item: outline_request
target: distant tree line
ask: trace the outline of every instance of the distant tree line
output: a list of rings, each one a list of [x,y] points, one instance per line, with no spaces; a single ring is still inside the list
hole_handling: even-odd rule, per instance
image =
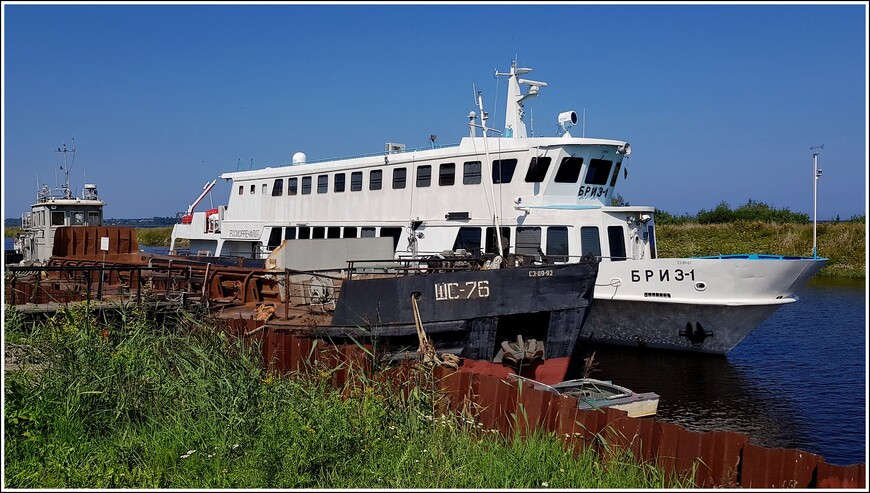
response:
[[[775,208],[764,202],[748,199],[747,203],[732,209],[727,202],[722,201],[712,210],[702,209],[695,215],[687,214],[675,215],[663,210],[656,210],[656,224],[711,224],[753,221],[775,223],[793,223],[802,224],[811,222],[809,215],[805,213],[792,212],[787,208]],[[612,200],[612,205],[629,205],[618,193]],[[865,215],[855,215],[844,221],[853,222],[865,222]],[[842,222],[838,214],[836,217],[826,222]]]
[[[103,224],[109,226],[128,226],[144,228],[151,227],[173,226],[177,221],[175,217],[160,217],[156,216],[151,218],[126,219],[124,218],[117,219],[111,218],[104,219]],[[4,227],[21,227],[21,218],[6,218],[4,221]]]

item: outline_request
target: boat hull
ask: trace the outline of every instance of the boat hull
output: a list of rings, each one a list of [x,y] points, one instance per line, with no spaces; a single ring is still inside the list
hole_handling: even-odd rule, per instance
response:
[[[827,259],[813,258],[791,258],[759,256],[724,256],[712,258],[663,259],[603,263],[599,271],[594,304],[582,332],[582,340],[596,343],[717,354],[726,354],[772,314],[784,305],[798,300],[794,292],[827,263]]]
[[[330,326],[318,328],[322,336],[348,338],[373,342],[392,358],[415,357],[419,343],[415,318],[414,297],[422,328],[438,352],[448,352],[470,361],[477,360],[500,363],[505,354],[504,342],[536,340],[543,343],[543,361],[528,360],[522,364],[530,374],[553,382],[562,380],[576,351],[579,335],[592,304],[598,261],[582,261],[574,264],[435,273],[371,279],[346,280],[342,284]],[[506,365],[504,376],[517,370],[516,364]]]

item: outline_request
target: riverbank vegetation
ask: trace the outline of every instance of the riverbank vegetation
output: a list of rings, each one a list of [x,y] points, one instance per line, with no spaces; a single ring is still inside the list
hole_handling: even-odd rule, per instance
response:
[[[334,389],[328,383],[335,368],[321,368],[307,375],[280,376],[262,370],[258,349],[214,329],[206,314],[181,312],[160,322],[133,307],[99,315],[72,307],[41,323],[27,323],[13,307],[5,311],[6,358],[4,487],[11,488],[241,488],[427,488],[594,488],[629,489],[691,486],[691,477],[670,481],[654,466],[639,464],[626,452],[604,460],[589,448],[574,456],[555,435],[543,434],[509,440],[481,428],[469,417],[435,414],[437,395],[425,371],[416,376],[414,390],[404,394],[391,385],[358,375],[346,389]]]

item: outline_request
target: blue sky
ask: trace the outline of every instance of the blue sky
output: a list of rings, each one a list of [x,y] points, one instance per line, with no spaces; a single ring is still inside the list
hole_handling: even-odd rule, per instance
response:
[[[812,146],[824,144],[819,160],[818,215],[820,219],[866,214],[868,154],[867,121],[867,8],[865,4],[609,5],[568,4],[334,5],[267,4],[263,5],[82,5],[18,4],[3,4],[3,216],[17,218],[34,202],[37,182],[54,186],[57,167],[64,162],[56,148],[75,139],[78,151],[70,180],[74,188],[94,182],[107,202],[107,218],[173,216],[195,199],[206,182],[238,168],[286,165],[296,151],[304,151],[310,160],[382,151],[385,142],[401,142],[409,148],[427,146],[430,134],[437,134],[439,144],[457,143],[468,131],[466,115],[474,108],[472,84],[482,91],[492,122],[503,123],[505,78],[494,79],[494,70],[507,71],[513,58],[535,71],[527,77],[549,83],[526,109],[533,116],[535,135],[554,135],[559,112],[586,110],[586,136],[627,140],[633,145],[628,177],[616,190],[632,205],[651,205],[674,214],[695,213],[725,201],[735,208],[750,199],[812,215]],[[221,180],[213,193],[214,206],[225,203],[229,186]]]

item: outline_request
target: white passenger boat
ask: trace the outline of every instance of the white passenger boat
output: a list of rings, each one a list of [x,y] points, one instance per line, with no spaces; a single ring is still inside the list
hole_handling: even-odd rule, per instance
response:
[[[379,236],[393,238],[396,257],[459,250],[502,253],[510,263],[571,263],[590,253],[601,259],[594,296],[595,301],[580,337],[601,343],[723,354],[735,347],[746,335],[780,307],[797,300],[794,291],[827,263],[824,258],[747,255],[659,259],[656,248],[655,209],[650,206],[612,206],[614,191],[632,147],[627,141],[573,136],[570,129],[578,120],[574,111],[559,114],[560,132],[550,138],[527,135],[524,105],[548,84],[522,78],[532,70],[512,64],[510,72],[495,74],[509,78],[503,131],[487,128],[487,115],[478,92],[478,112],[468,114],[469,135],[457,145],[409,149],[400,144],[387,143],[382,154],[309,162],[303,152],[296,152],[290,165],[224,173],[219,177],[233,182],[227,205],[199,213],[190,206],[173,229],[171,252],[179,253],[178,240],[189,239],[191,254],[263,258],[285,241]]]

